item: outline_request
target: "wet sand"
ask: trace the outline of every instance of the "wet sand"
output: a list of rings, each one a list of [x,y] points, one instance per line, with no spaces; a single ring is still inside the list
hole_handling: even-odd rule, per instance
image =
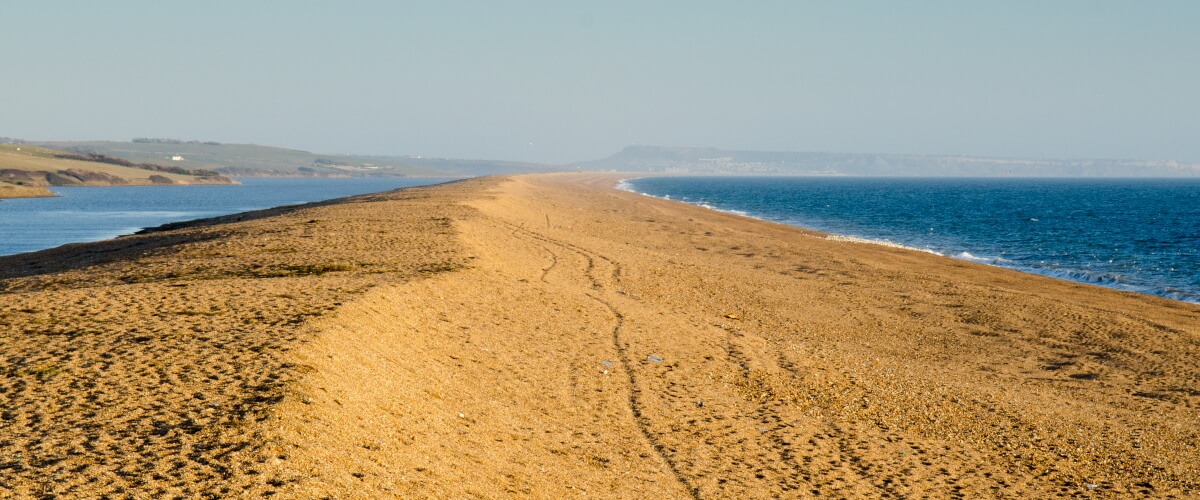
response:
[[[1193,496],[1200,481],[1200,306],[1045,278],[901,249],[825,239],[822,234],[614,190],[612,175],[544,175],[479,179],[180,225],[166,231],[0,259],[0,496],[281,496],[286,498],[445,497],[933,497]]]

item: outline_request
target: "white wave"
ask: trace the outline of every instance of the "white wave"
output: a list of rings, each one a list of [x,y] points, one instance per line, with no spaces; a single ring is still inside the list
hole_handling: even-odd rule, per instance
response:
[[[687,202],[687,203],[714,211],[747,217],[756,218],[756,219],[765,220],[759,217],[751,216],[748,212],[734,209],[725,209],[714,206],[704,202]]]
[[[643,195],[649,196],[649,194],[637,192],[632,183],[633,182],[642,178],[638,177],[632,178],[620,179],[615,186],[616,189]]]
[[[961,260],[965,260],[982,263],[996,265],[1012,263],[1012,261],[998,257],[993,257],[977,256],[966,251],[963,251],[953,256],[953,257]]]
[[[884,240],[875,240],[850,236],[838,235],[827,235],[824,239],[831,241],[848,242],[862,244],[867,244],[917,251],[941,256],[945,255],[932,249],[915,247],[899,244]]]
[[[756,217],[744,211],[731,209],[725,209],[717,207],[702,201],[692,201],[686,198],[674,199],[669,195],[658,196],[643,192],[638,192],[630,182],[641,178],[620,179],[614,188],[649,197],[671,201],[681,202],[719,212],[765,220],[760,217]]]

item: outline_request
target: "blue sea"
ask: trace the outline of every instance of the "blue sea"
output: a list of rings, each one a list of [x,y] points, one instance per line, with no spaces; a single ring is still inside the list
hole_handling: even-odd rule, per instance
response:
[[[240,185],[169,186],[139,187],[55,187],[50,189],[60,196],[52,198],[0,200],[0,256],[55,247],[66,243],[95,241],[134,233],[141,229],[172,222],[217,216],[284,205],[302,203],[449,181],[437,178],[357,178],[341,179],[319,178],[243,178]]]
[[[1200,179],[956,179],[793,177],[652,177],[626,180],[622,184],[627,190],[835,234],[899,245],[960,259],[1200,304]]]

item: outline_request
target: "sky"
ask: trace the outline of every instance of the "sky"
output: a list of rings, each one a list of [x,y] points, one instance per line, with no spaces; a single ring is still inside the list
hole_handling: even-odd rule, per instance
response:
[[[984,155],[1010,157],[1159,159],[1200,163],[1200,2],[1188,0],[882,1],[444,1],[83,1],[8,1],[0,13],[4,69],[0,70],[0,136],[34,140],[124,140],[151,137],[272,145],[326,153],[409,155],[564,163],[605,157],[628,145],[705,146],[745,150]]]

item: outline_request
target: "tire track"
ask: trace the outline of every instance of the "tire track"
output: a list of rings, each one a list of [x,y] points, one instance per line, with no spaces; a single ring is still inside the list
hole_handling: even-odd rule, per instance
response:
[[[675,461],[669,455],[665,447],[658,438],[650,429],[649,419],[643,413],[640,395],[641,391],[627,351],[621,343],[621,329],[624,323],[624,316],[613,306],[607,301],[593,295],[587,294],[594,300],[605,305],[617,320],[611,331],[611,336],[615,350],[627,376],[628,382],[630,388],[628,402],[629,409],[635,420],[637,426],[645,439],[671,471],[675,478],[693,498],[700,498],[699,489],[695,486],[683,475]]]
[[[791,471],[785,474],[779,471],[785,478],[781,487],[784,491],[800,490],[804,485],[804,468],[794,454],[791,448],[792,442],[788,440],[777,431],[790,427],[773,407],[772,398],[765,401],[754,401],[756,408],[753,414],[766,438],[770,440],[778,454],[781,462]],[[736,366],[738,374],[749,383],[755,383],[751,376],[751,371],[748,357],[736,344],[735,339],[738,334],[730,327],[722,325],[727,334],[725,348],[728,362]],[[796,373],[794,367],[786,360],[781,351],[776,350],[777,363],[788,371]]]
[[[549,266],[542,269],[542,273],[540,277],[540,281],[549,284],[548,277],[549,275],[558,264],[558,255],[548,247],[542,245],[542,248],[550,255],[551,263]]]
[[[649,419],[645,414],[641,396],[642,390],[636,374],[632,369],[632,360],[621,339],[624,316],[611,302],[597,295],[589,293],[590,298],[606,307],[617,321],[611,332],[613,348],[625,369],[630,389],[629,409],[645,439],[669,468],[679,483],[695,498],[700,498],[700,490],[687,479],[660,440],[651,430]],[[781,486],[785,491],[798,491],[806,486],[805,470],[792,449],[792,442],[776,431],[790,427],[779,412],[772,406],[770,401],[755,401],[756,409],[751,413],[778,454],[779,461],[788,472],[776,470],[784,480]],[[558,240],[518,227],[514,227],[514,234],[520,233],[544,243],[575,252],[587,261],[584,272],[594,290],[603,290],[604,284],[596,273],[598,259],[612,268],[610,275],[614,285],[620,286],[621,265],[607,256],[595,253],[571,243]],[[750,381],[749,359],[736,344],[734,338],[737,334],[731,329],[725,328],[728,334],[726,349],[729,361],[736,365],[739,373],[745,380]],[[781,366],[794,371],[792,363],[784,361]],[[781,351],[775,350],[777,360],[786,360]]]
[[[642,391],[629,354],[622,341],[621,335],[625,320],[624,314],[609,301],[593,293],[585,293],[589,298],[603,306],[614,318],[615,322],[609,334],[613,348],[626,375],[629,396],[627,400],[628,410],[634,418],[634,423],[649,446],[666,466],[674,478],[692,498],[700,498],[699,488],[692,484],[680,469],[678,464],[672,459],[665,446],[651,428],[650,422],[644,411],[644,406],[641,400]],[[621,273],[620,264],[609,258],[589,251],[572,244],[551,238],[502,221],[498,221],[514,230],[513,235],[520,235],[576,253],[586,260],[584,275],[590,283],[592,290],[603,290],[604,284],[596,275],[596,259],[602,260],[612,267],[610,275],[617,284]],[[543,271],[543,282],[557,264],[558,258],[554,251],[546,248],[554,257],[554,263]]]

